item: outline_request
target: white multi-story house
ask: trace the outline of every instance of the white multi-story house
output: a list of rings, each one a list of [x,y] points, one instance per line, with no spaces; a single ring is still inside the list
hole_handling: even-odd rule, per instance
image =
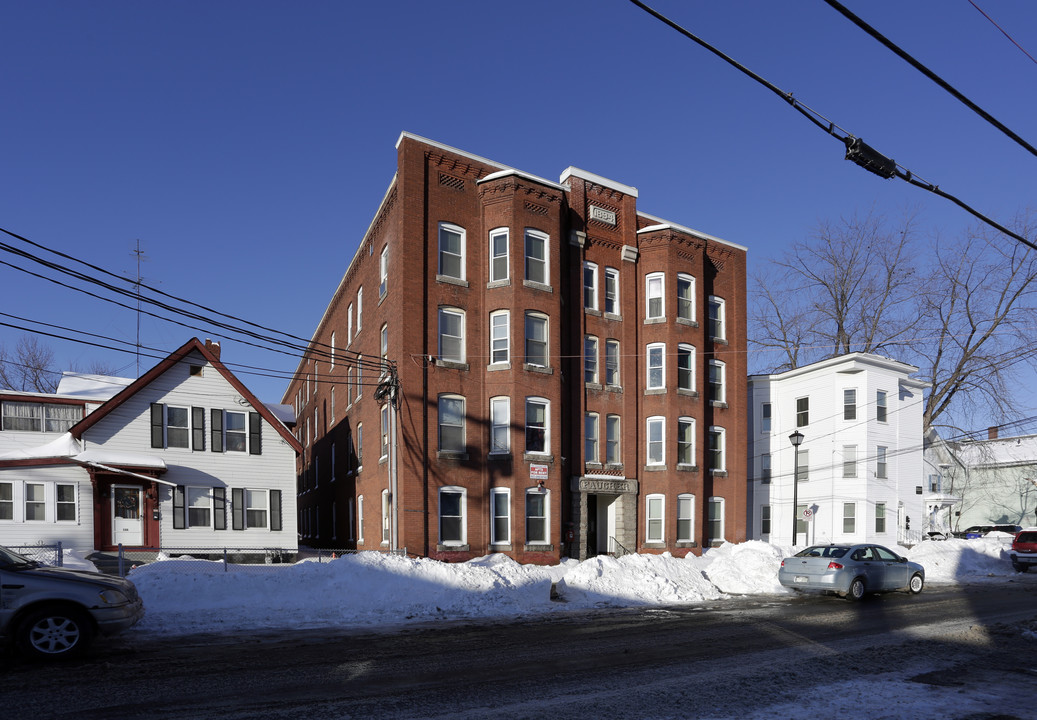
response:
[[[748,508],[749,537],[779,544],[792,544],[795,521],[795,544],[866,541],[889,545],[916,543],[925,531],[924,508],[922,420],[924,383],[910,378],[916,367],[873,354],[855,353],[825,360],[779,374],[749,376]]]
[[[1035,525],[1037,509],[1037,435],[999,437],[999,427],[990,427],[984,440],[970,440],[948,443],[955,452],[956,463],[946,465],[945,483],[951,485],[958,504],[954,506],[953,531],[963,531],[971,526],[1015,524],[1025,527]]]
[[[0,545],[61,544],[84,552],[125,547],[280,549],[297,549],[295,494],[295,460],[301,446],[285,423],[287,407],[262,404],[220,361],[219,345],[193,339],[135,380],[89,376],[66,376],[56,394],[4,393],[0,399]]]

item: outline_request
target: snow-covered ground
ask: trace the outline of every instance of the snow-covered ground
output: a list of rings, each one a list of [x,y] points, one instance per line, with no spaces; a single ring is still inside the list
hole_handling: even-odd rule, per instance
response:
[[[402,625],[445,619],[521,617],[577,609],[691,604],[749,595],[778,596],[792,593],[778,584],[777,575],[781,559],[793,553],[791,548],[753,541],[707,550],[703,556],[633,555],[620,558],[598,557],[582,562],[570,560],[553,567],[521,565],[500,554],[455,564],[366,552],[287,565],[232,566],[227,571],[220,562],[177,558],[135,567],[130,574],[144,600],[148,612],[136,631],[152,635],[327,627],[389,630]],[[924,687],[892,674],[864,679],[857,694],[842,681],[833,693],[813,692],[807,706],[815,718],[859,711],[861,699],[880,695],[889,712],[874,717],[960,717],[963,711],[988,712],[1004,697],[996,692],[989,697],[963,696],[959,688]],[[892,548],[925,566],[927,584],[1008,583],[1016,576],[1005,553],[1011,536],[927,542],[910,549]],[[785,707],[776,705],[744,718],[799,717],[806,707],[801,702]],[[1032,625],[1019,633],[1037,642]]]

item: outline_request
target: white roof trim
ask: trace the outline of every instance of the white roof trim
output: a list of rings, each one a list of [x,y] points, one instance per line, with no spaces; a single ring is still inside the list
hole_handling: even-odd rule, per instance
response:
[[[560,175],[560,183],[566,184],[568,177],[577,177],[636,198],[638,194],[637,188],[617,182],[596,174],[571,166]]]
[[[513,175],[542,184],[552,187],[561,191],[567,191],[567,187],[546,179],[514,169],[507,169],[492,173],[477,181],[477,184],[487,182],[511,175]]]
[[[702,232],[682,225],[670,222],[643,212],[638,211],[637,215],[656,222],[657,224],[643,228],[637,233],[649,232],[669,228],[690,234],[705,240],[720,243],[747,252],[749,248]]]
[[[404,131],[400,134],[395,147],[398,149],[405,137],[443,150],[448,152],[466,157],[480,163],[487,164],[503,169],[513,169],[508,166],[468,152]]]

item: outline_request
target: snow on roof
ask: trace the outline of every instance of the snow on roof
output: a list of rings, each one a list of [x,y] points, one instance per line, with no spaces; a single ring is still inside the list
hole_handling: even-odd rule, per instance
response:
[[[975,467],[999,465],[1010,465],[1037,464],[1037,435],[1030,435],[992,440],[961,443],[958,450],[958,455],[962,462],[968,466]]]
[[[80,453],[81,449],[79,442],[72,438],[71,434],[66,432],[43,445],[9,451],[4,453],[0,453],[0,460],[28,460],[58,458],[69,458]]]
[[[166,469],[166,463],[159,457],[140,453],[120,452],[105,450],[102,446],[83,451],[74,456],[74,460],[82,463],[99,465],[122,466],[156,469],[162,470]]]
[[[109,399],[134,381],[132,378],[126,378],[70,372],[62,372],[62,377],[55,393],[73,395],[101,401]]]

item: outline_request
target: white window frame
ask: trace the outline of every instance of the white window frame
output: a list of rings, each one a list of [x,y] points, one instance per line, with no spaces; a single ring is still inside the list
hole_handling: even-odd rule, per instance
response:
[[[724,497],[714,496],[709,498],[709,504],[707,514],[707,527],[708,541],[713,542],[725,540],[726,530],[725,516],[726,504]],[[718,508],[717,517],[712,517],[714,508]],[[714,528],[719,524],[719,533],[714,535]]]
[[[695,418],[688,416],[683,416],[678,418],[677,425],[677,463],[681,465],[696,466],[695,453],[696,449],[695,444]],[[682,453],[682,449],[686,449],[687,453]]]
[[[665,368],[666,347],[665,343],[651,343],[646,346],[646,388],[650,390],[659,389],[665,389],[666,385],[666,366]]]
[[[765,504],[760,506],[760,529],[761,535],[769,536],[771,533],[772,522],[771,511],[771,505]]]
[[[884,390],[876,390],[876,421],[882,423],[888,422],[888,393]]]
[[[722,298],[711,295],[708,300],[709,304],[708,335],[711,339],[723,341],[726,340],[726,301]]]
[[[594,412],[589,412],[584,414],[584,463],[599,463],[600,417],[598,413]]]
[[[888,479],[888,446],[877,446],[876,451],[876,478],[883,479]]]
[[[243,493],[245,506],[243,516],[246,529],[268,529],[270,512],[271,507],[269,490],[263,489],[251,489],[245,488]],[[257,499],[262,499],[263,505],[254,504]],[[262,523],[256,516],[262,512]]]
[[[184,490],[184,511],[185,529],[196,528],[212,529],[214,516],[212,487],[196,486],[186,486]],[[192,518],[192,510],[203,510],[208,518],[207,522],[194,522]],[[200,498],[205,504],[194,505],[194,501]]]
[[[503,282],[509,280],[510,276],[510,232],[508,227],[494,228],[489,233],[489,282]],[[499,253],[494,241],[499,238],[503,238],[503,253]],[[500,260],[503,260],[503,275],[499,271]]]
[[[360,494],[357,498],[357,541],[360,545],[364,543],[364,533],[363,529],[364,525],[364,495]]]
[[[389,405],[383,405],[380,409],[380,429],[381,433],[380,442],[380,452],[379,461],[388,459],[390,441],[389,434]]]
[[[772,429],[772,403],[768,402],[764,403],[761,403],[761,421],[760,432],[763,434],[769,434]]]
[[[387,292],[388,260],[388,247],[387,245],[382,248],[380,253],[379,264],[379,299],[384,298]]]
[[[542,488],[528,488],[525,493],[524,514],[527,545],[540,545],[549,543],[551,530],[550,515],[550,491]],[[540,497],[543,507],[543,515],[531,515],[530,510],[530,500],[534,497]],[[531,518],[542,522],[543,529],[540,534],[533,533]]]
[[[438,356],[440,360],[462,364],[466,362],[466,319],[464,310],[454,307],[440,307],[438,311]],[[456,322],[458,326],[457,330],[458,334],[449,334],[448,331],[455,328],[445,328],[445,323]],[[452,349],[451,345],[456,345],[456,350]]]
[[[621,416],[614,414],[610,414],[606,416],[606,449],[605,462],[611,464],[621,464],[622,460],[621,447],[621,429],[622,425]]]
[[[511,489],[495,487],[490,489],[490,545],[511,545]]]
[[[467,545],[467,489],[460,486],[446,486],[440,488],[438,494],[437,515],[439,544],[443,546],[462,546]],[[459,496],[459,515],[443,515],[443,498],[446,494]],[[459,525],[459,538],[444,538],[444,520],[448,518],[457,518]]]
[[[655,493],[646,495],[645,500],[645,543],[665,543],[665,495]]]
[[[676,285],[677,301],[677,319],[691,322],[695,322],[695,279],[692,275],[685,273],[678,273]],[[682,285],[686,286],[687,290],[687,295],[682,295]]]
[[[490,365],[507,364],[510,360],[510,310],[498,310],[490,313]]]
[[[490,399],[490,420],[491,424],[490,447],[490,454],[506,454],[511,452],[511,429],[510,396],[499,396]]]
[[[525,414],[524,418],[525,436],[525,453],[532,455],[549,455],[551,450],[550,437],[550,422],[551,414],[550,401],[542,397],[527,397],[525,401]],[[543,439],[542,443],[543,447],[539,450],[530,449],[530,432],[542,431]],[[530,411],[532,407],[543,407],[543,425],[530,423]]]
[[[548,316],[542,313],[530,311],[526,311],[525,315],[524,332],[525,342],[524,363],[536,367],[549,367],[550,357],[550,326]],[[543,328],[543,340],[531,339],[531,329],[538,326]],[[542,344],[543,348],[542,355],[538,353],[536,357],[532,356],[530,352],[531,344]]]
[[[599,380],[599,342],[597,337],[592,335],[586,335],[584,339],[584,382],[587,384],[598,384]]]
[[[842,515],[842,532],[846,535],[852,535],[856,533],[856,502],[843,502]]]
[[[457,394],[440,394],[438,398],[437,418],[438,438],[438,448],[439,452],[462,453],[466,451],[466,402],[465,397]],[[446,420],[452,420],[448,424]],[[459,438],[454,437],[459,434]]]
[[[857,478],[857,445],[843,445],[843,459],[842,478]]]
[[[464,282],[466,278],[466,233],[465,229],[455,224],[441,221],[438,225],[438,254],[437,277],[447,278]],[[458,237],[460,247],[455,251],[444,246],[444,239],[451,235]],[[456,259],[458,274],[446,271],[445,261]]]
[[[843,420],[848,421],[853,421],[857,419],[856,394],[856,388],[843,388]]]
[[[54,481],[54,523],[65,523],[78,524],[79,514],[79,484],[76,482],[62,482]],[[61,500],[61,487],[68,487],[72,489],[72,500]],[[72,506],[72,518],[60,518],[62,506]]]
[[[358,336],[362,329],[362,313],[363,291],[363,286],[359,286],[357,290],[355,303],[356,305],[356,335]]]
[[[707,468],[713,472],[726,472],[726,460],[727,456],[726,449],[726,429],[719,426],[710,426],[707,436],[708,443],[707,452]]]
[[[665,417],[661,416],[651,416],[646,419],[646,465],[665,465]]]
[[[886,503],[884,502],[877,502],[875,505],[875,517],[874,532],[877,534],[886,534],[886,524],[887,526]]]
[[[772,476],[772,458],[771,453],[762,453],[760,457],[760,476],[762,481],[769,482]]]
[[[665,318],[665,273],[658,272],[646,275],[645,280],[645,320],[660,320]],[[653,312],[653,300],[659,306]]]
[[[381,545],[388,545],[391,537],[391,504],[390,493],[388,489],[383,489],[381,493]]]
[[[524,236],[525,281],[539,285],[550,286],[550,236],[538,230],[526,227]],[[531,253],[532,244],[537,241],[543,244],[543,257],[539,257]],[[533,276],[531,270],[539,269],[542,276],[539,280]]]
[[[621,385],[620,374],[621,355],[620,350],[620,341],[615,339],[610,338],[605,340],[605,384],[611,387],[618,387]]]
[[[353,335],[353,304],[349,303],[347,307],[347,346],[352,343]]]
[[[249,427],[248,414],[244,412],[232,411],[224,411],[223,427],[224,437],[224,451],[229,453],[233,452],[248,453]],[[232,429],[232,417],[238,420],[240,427]],[[232,438],[241,446],[237,448],[232,447]],[[315,409],[314,421],[316,429],[317,417],[317,410]]]
[[[598,294],[598,265],[592,262],[583,261],[583,306],[585,310],[592,310],[596,311],[599,309]]]
[[[798,469],[797,482],[805,482],[809,480],[809,473],[810,469],[809,458],[809,448],[799,447],[794,449],[798,456]]]
[[[682,390],[694,392],[696,386],[695,381],[696,351],[694,346],[686,343],[678,344],[677,361],[677,387]]]
[[[708,391],[709,399],[715,403],[726,403],[726,364],[721,360],[709,359],[707,369],[709,373],[708,382]]]
[[[682,493],[677,495],[677,534],[676,541],[680,543],[683,542],[695,542],[695,495],[688,493]],[[686,531],[682,533],[682,526],[686,528]]]
[[[809,396],[795,398],[795,407],[796,427],[805,427],[809,425]]]
[[[612,315],[619,315],[619,272],[616,268],[606,267],[604,275],[604,313]]]

